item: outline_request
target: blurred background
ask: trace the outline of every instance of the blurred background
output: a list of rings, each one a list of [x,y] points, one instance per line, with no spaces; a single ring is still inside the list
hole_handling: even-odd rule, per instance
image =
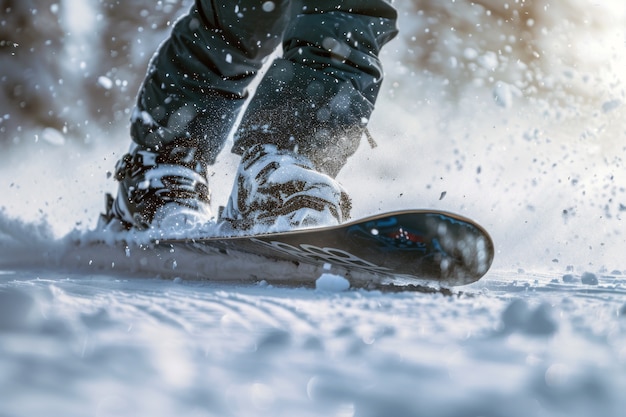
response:
[[[620,2],[521,0],[506,2],[491,0],[465,1],[406,0],[395,4],[401,13],[401,39],[389,47],[407,71],[420,73],[420,81],[411,85],[417,101],[425,100],[424,84],[434,84],[430,89],[452,101],[458,100],[467,89],[489,89],[499,94],[496,103],[507,107],[513,98],[544,101],[548,105],[570,108],[600,97],[623,77],[625,6]],[[157,46],[167,35],[173,22],[191,6],[192,0],[165,0],[153,2],[142,0],[115,1],[111,0],[1,0],[0,49],[3,64],[0,74],[0,143],[6,148],[32,140],[32,136],[45,129],[58,130],[69,140],[87,144],[94,140],[93,126],[106,130],[121,123],[126,123],[148,62]],[[604,103],[607,108],[618,106],[616,101]]]
[[[173,20],[189,7],[192,1],[165,1],[151,2],[134,0],[126,1],[86,0],[66,1],[44,0],[1,0],[2,22],[0,26],[0,44],[2,56],[0,111],[3,117],[0,127],[3,147],[10,147],[32,140],[33,135],[49,128],[49,136],[55,135],[50,129],[60,132],[66,139],[87,145],[100,138],[94,138],[94,128],[105,130],[120,123],[127,123],[137,90],[145,73],[148,61],[159,43],[166,37]]]
[[[498,265],[505,267],[566,267],[626,269],[618,249],[625,247],[622,218],[626,210],[624,84],[626,73],[626,5],[622,2],[523,0],[504,2],[493,0],[396,0],[401,35],[384,49],[383,56],[387,76],[370,128],[380,147],[373,150],[364,145],[339,177],[353,194],[356,217],[382,210],[425,207],[456,211],[474,218],[491,230],[500,250]],[[6,216],[43,220],[59,235],[77,226],[92,227],[102,204],[102,193],[116,189],[109,177],[116,159],[128,146],[128,122],[137,91],[153,52],[169,32],[173,22],[192,5],[190,0],[147,1],[143,0],[0,0],[0,148],[3,156],[0,171],[0,206]],[[217,206],[228,196],[236,159],[226,153],[214,170],[211,182]]]

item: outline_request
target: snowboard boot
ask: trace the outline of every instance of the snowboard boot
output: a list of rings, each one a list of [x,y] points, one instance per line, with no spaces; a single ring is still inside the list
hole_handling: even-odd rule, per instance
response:
[[[240,231],[256,233],[285,231],[297,228],[306,228],[340,224],[348,219],[351,206],[350,198],[340,185],[331,177],[319,172],[307,157],[290,150],[279,149],[276,145],[254,145],[243,154],[230,198],[220,217],[220,228],[224,234]]]
[[[102,219],[107,226],[116,220],[123,228],[144,230],[150,228],[168,229],[172,230],[189,229],[206,223],[211,220],[210,200],[207,176],[207,165],[197,148],[180,140],[174,143],[165,145],[157,150],[134,145],[129,153],[123,156],[116,165],[115,178],[119,183],[118,194],[114,201],[110,195],[107,196],[107,209]]]

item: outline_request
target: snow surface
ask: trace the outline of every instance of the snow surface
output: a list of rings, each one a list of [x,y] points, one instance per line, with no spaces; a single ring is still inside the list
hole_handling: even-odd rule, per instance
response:
[[[133,109],[116,107],[133,101],[137,74],[164,34],[161,13],[138,4],[128,8],[147,23],[110,26],[89,0],[79,1],[80,16],[71,13],[63,2],[49,8],[70,31],[56,60],[66,65],[42,78],[45,94],[57,98],[53,110],[67,119],[67,124],[21,129],[2,150],[0,173],[0,416],[107,416],[393,416],[623,416],[626,409],[626,262],[623,218],[626,207],[625,42],[626,6],[621,2],[570,1],[563,5],[545,2],[441,1],[399,2],[402,34],[383,53],[388,76],[369,127],[379,146],[373,150],[363,145],[339,177],[353,197],[356,217],[387,210],[427,207],[457,212],[476,220],[491,232],[498,252],[492,270],[479,283],[453,290],[451,295],[341,289],[341,278],[328,273],[327,290],[276,287],[263,282],[243,285],[145,277],[135,274],[86,274],[55,262],[71,237],[93,227],[103,204],[102,192],[115,190],[109,171],[128,146],[127,121]],[[128,50],[107,66],[85,42],[113,27],[127,27],[114,41],[131,40]],[[216,206],[226,201],[238,159],[225,152],[210,179]],[[115,104],[114,118],[106,122],[86,115],[98,92]],[[17,102],[11,112],[3,95],[0,131],[27,116]],[[156,2],[172,14],[190,3]],[[3,64],[1,71],[10,78],[13,66]],[[99,88],[87,93],[81,86],[88,82]],[[64,70],[76,76],[54,80]]]

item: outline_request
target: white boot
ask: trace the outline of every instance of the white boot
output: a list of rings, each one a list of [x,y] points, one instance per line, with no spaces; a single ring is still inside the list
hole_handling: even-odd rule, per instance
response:
[[[262,233],[284,231],[296,228],[307,228],[340,224],[348,219],[351,205],[350,199],[339,183],[329,176],[318,172],[308,158],[289,150],[278,149],[275,145],[255,145],[243,154],[228,204],[221,215],[222,229],[226,234],[231,227],[233,232],[242,231],[253,233]]]

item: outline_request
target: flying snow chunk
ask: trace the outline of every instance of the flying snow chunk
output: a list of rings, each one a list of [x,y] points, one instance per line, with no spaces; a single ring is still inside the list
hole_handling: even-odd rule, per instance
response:
[[[612,100],[606,102],[602,104],[602,109],[604,113],[608,113],[620,107],[622,103],[621,102],[620,100]]]
[[[107,90],[110,90],[113,86],[113,81],[109,78],[105,76],[100,76],[98,79],[98,85]]]
[[[48,127],[43,130],[41,136],[42,139],[52,145],[59,146],[63,146],[65,143],[65,138],[61,132],[56,129]]]
[[[329,273],[324,273],[316,280],[315,287],[316,285],[316,290],[330,292],[340,292],[348,290],[350,288],[350,284],[348,280],[341,276],[336,275]]]
[[[478,63],[486,69],[494,71],[498,66],[498,59],[497,55],[493,52],[490,51],[488,52],[478,58]]]
[[[500,107],[507,108],[511,108],[513,105],[514,98],[522,96],[522,92],[516,87],[507,83],[502,82],[498,82],[494,87],[492,93],[494,100]]]
[[[475,49],[471,48],[467,48],[463,51],[463,55],[465,59],[469,60],[473,60],[477,59],[479,55],[477,51]]]
[[[272,1],[267,1],[263,3],[262,7],[263,11],[267,12],[271,12],[274,11],[276,6],[274,2]]]

